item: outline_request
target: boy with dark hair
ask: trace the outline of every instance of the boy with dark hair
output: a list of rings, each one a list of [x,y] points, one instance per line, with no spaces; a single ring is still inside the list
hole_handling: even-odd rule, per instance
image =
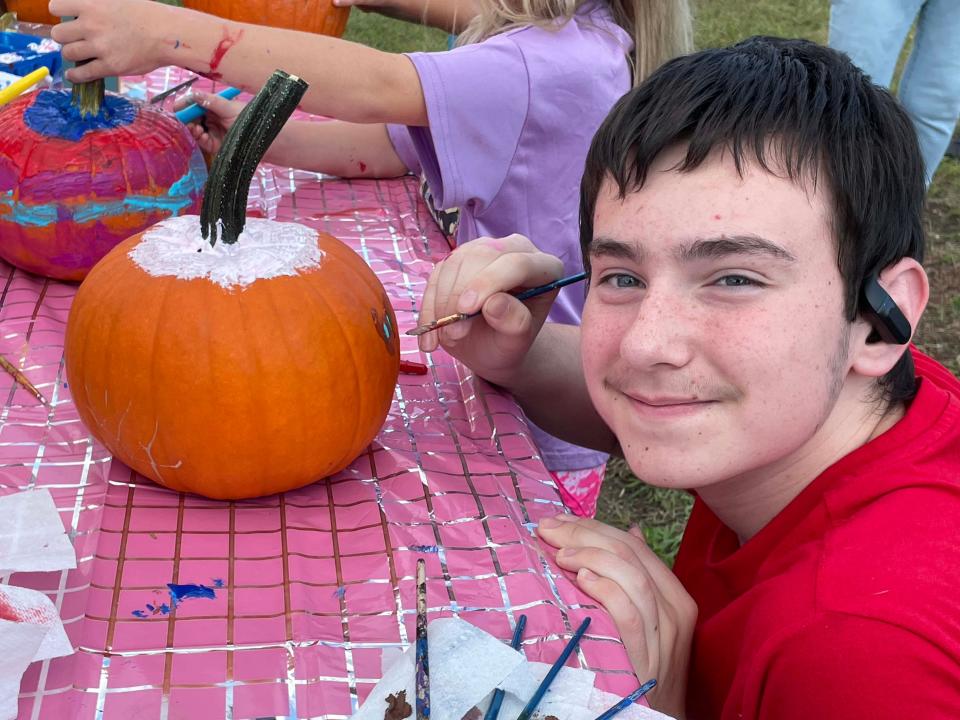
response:
[[[843,55],[805,41],[753,38],[731,48],[706,51],[670,62],[618,103],[595,137],[585,168],[581,198],[581,238],[590,278],[582,328],[544,323],[549,296],[521,303],[506,292],[557,279],[562,265],[519,236],[481,241],[459,249],[437,268],[425,292],[421,320],[482,309],[482,316],[421,338],[424,351],[441,345],[481,376],[512,391],[535,422],[570,441],[622,453],[638,477],[653,485],[689,489],[698,495],[673,574],[653,556],[637,530],[625,533],[592,521],[561,516],[540,522],[539,536],[559,549],[557,560],[614,618],[639,678],[660,680],[652,705],[682,718],[956,718],[960,705],[960,382],[935,361],[906,346],[928,300],[922,261],[924,176],[917,141],[909,119],[887,92],[869,82]]]

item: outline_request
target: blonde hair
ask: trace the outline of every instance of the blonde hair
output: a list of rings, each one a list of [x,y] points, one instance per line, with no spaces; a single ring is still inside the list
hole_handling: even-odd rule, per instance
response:
[[[634,42],[634,50],[630,59],[634,86],[640,83],[658,67],[669,59],[693,51],[691,15],[688,0],[598,0],[609,5],[614,21],[630,35]],[[556,28],[570,20],[580,6],[597,0],[475,0],[478,12],[458,38],[457,46],[479,42],[497,34],[516,28],[533,25],[547,29]]]

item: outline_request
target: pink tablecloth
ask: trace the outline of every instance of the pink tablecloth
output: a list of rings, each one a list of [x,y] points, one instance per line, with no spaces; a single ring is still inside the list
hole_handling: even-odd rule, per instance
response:
[[[383,649],[407,646],[414,634],[413,573],[417,557],[427,557],[430,618],[457,615],[507,640],[519,612],[529,616],[524,650],[529,659],[552,661],[584,615],[594,619],[574,662],[597,671],[602,688],[623,694],[637,686],[611,621],[554,566],[531,534],[534,521],[563,507],[515,403],[442,354],[421,357],[413,338],[402,337],[402,358],[429,364],[427,376],[401,376],[387,421],[373,444],[347,470],[298,491],[253,501],[225,503],[169,492],[134,474],[87,435],[72,405],[62,366],[63,331],[74,287],[29,276],[0,265],[0,351],[16,361],[54,404],[49,413],[0,373],[0,494],[33,487],[50,487],[77,548],[79,567],[71,572],[15,575],[4,580],[46,591],[58,607],[77,652],[71,657],[33,664],[24,679],[20,704],[21,718],[157,718],[348,717],[380,677]],[[432,264],[448,250],[418,200],[414,179],[354,182],[323,180],[314,174],[264,167],[255,181],[253,209],[331,232],[357,250],[378,274],[395,306],[401,331],[414,326],[419,298]],[[151,76],[149,91],[178,81],[178,73]]]

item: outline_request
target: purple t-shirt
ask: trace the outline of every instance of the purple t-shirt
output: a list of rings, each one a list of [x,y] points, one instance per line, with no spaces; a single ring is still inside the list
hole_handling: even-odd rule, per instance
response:
[[[420,76],[430,127],[387,126],[397,153],[414,173],[423,173],[438,208],[460,208],[457,244],[483,236],[501,237],[515,232],[529,237],[540,249],[563,259],[565,275],[582,271],[578,226],[579,188],[585,158],[592,136],[614,103],[630,88],[631,80],[627,56],[634,46],[629,35],[614,23],[605,2],[582,7],[571,21],[551,30],[531,26],[499,34],[479,43],[436,53],[413,53],[409,55]],[[605,455],[562,442],[535,429],[535,436],[549,470],[590,468],[604,462]],[[553,322],[579,325],[584,301],[583,283],[562,288],[548,318]]]

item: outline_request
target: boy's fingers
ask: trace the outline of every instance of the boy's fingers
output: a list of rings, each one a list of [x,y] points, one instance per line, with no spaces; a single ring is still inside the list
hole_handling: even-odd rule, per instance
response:
[[[444,270],[445,260],[441,260],[435,267],[428,280],[426,288],[421,299],[420,311],[418,317],[418,325],[428,324],[436,319],[435,297],[438,277]],[[436,330],[418,336],[418,346],[422,352],[431,352],[436,350],[439,342]]]
[[[524,303],[505,293],[497,293],[486,300],[482,307],[483,316],[489,326],[499,333],[511,336],[522,336],[529,332],[532,321],[532,316],[528,307]]]
[[[659,639],[659,617],[655,602],[641,606],[637,605],[625,589],[612,579],[587,568],[577,571],[577,584],[585,592],[603,605],[614,621],[637,675],[657,676],[659,669],[660,644]]]
[[[457,305],[455,311],[468,313],[478,311],[487,298],[497,293],[513,291],[518,288],[529,288],[548,283],[561,278],[563,271],[563,264],[558,258],[542,253],[510,253],[499,256],[495,259],[464,287]]]
[[[82,24],[76,20],[61,22],[51,28],[51,38],[61,44],[73,43],[84,38],[84,30]]]
[[[81,40],[64,45],[60,53],[64,59],[74,62],[81,62],[96,57],[97,53],[90,41]]]
[[[111,75],[110,69],[105,61],[97,59],[73,68],[67,71],[67,79],[74,83],[90,82]]]
[[[83,5],[75,0],[51,0],[48,7],[50,14],[61,17],[66,16],[74,16],[78,14]]]

